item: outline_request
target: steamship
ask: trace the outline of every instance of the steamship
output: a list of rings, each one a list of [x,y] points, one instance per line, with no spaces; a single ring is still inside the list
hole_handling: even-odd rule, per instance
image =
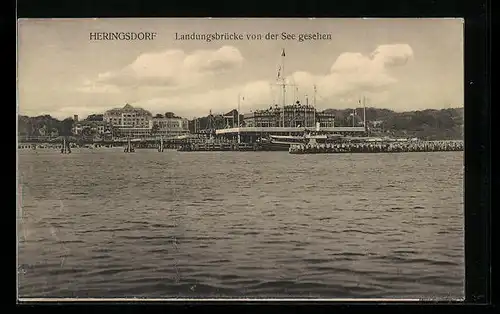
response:
[[[301,136],[289,136],[271,135],[265,138],[261,138],[257,140],[260,150],[267,151],[288,151],[292,145],[308,144],[315,143],[321,144],[334,143],[342,140],[343,136],[338,134],[313,134],[307,131]]]

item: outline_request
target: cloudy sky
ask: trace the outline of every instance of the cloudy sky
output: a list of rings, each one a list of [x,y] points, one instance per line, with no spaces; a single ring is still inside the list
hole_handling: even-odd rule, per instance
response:
[[[463,22],[457,19],[172,19],[63,19],[59,20],[20,20],[18,27],[18,108],[20,114],[31,115],[50,114],[59,118],[97,113],[129,103],[159,113],[170,111],[189,118],[208,114],[209,109],[218,114],[236,108],[240,94],[242,111],[268,107],[273,101],[281,103],[283,99],[275,82],[281,61],[281,51],[285,48],[284,74],[291,85],[287,90],[287,103],[297,99],[305,102],[306,94],[311,104],[316,86],[316,106],[320,109],[353,107],[361,96],[367,96],[369,106],[399,111],[432,108],[461,107],[463,102]],[[174,36],[194,32],[198,34],[214,33],[262,34],[286,32],[292,34],[316,33],[331,34],[331,40],[313,40],[300,42],[296,40],[236,40],[230,41],[176,40]],[[151,41],[90,41],[90,32],[154,32],[158,35]]]

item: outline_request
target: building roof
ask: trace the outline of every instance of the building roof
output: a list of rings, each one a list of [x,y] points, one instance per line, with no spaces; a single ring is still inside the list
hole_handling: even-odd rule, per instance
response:
[[[158,121],[175,120],[188,120],[187,118],[183,118],[178,116],[170,117],[159,117],[153,116],[152,120],[153,119],[154,121]]]
[[[133,112],[141,114],[146,115],[152,116],[152,114],[148,111],[142,108],[138,107],[134,107],[129,104],[126,104],[124,107],[120,108],[114,108],[106,111],[106,114],[112,114],[110,115],[116,114],[120,114],[124,112]]]

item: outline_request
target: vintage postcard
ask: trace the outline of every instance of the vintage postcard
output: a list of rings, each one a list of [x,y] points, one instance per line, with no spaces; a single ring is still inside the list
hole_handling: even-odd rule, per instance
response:
[[[127,299],[184,299],[375,300],[385,299],[438,300],[464,300],[464,136],[463,19],[164,19],[22,19],[18,20],[17,215],[18,300]]]

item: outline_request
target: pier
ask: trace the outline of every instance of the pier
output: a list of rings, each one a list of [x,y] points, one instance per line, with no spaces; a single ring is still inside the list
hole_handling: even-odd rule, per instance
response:
[[[241,142],[252,143],[256,142],[257,139],[271,135],[278,135],[297,136],[302,135],[310,129],[316,129],[315,132],[320,132],[324,134],[334,134],[357,135],[362,135],[366,134],[366,128],[361,126],[362,127],[323,127],[319,128],[291,127],[247,127],[220,129],[215,130],[215,135],[220,138],[235,139],[239,136]]]
[[[186,152],[214,151],[257,151],[260,147],[255,143],[251,144],[247,143],[240,143],[231,141],[219,140],[210,140],[206,141],[198,141],[182,144],[177,151]]]
[[[383,143],[354,143],[332,144],[320,144],[294,145],[290,147],[289,152],[291,154],[312,154],[335,153],[391,153],[414,152],[432,152],[455,151],[464,151],[464,145],[463,141],[408,141],[404,142],[398,141],[399,142]]]

